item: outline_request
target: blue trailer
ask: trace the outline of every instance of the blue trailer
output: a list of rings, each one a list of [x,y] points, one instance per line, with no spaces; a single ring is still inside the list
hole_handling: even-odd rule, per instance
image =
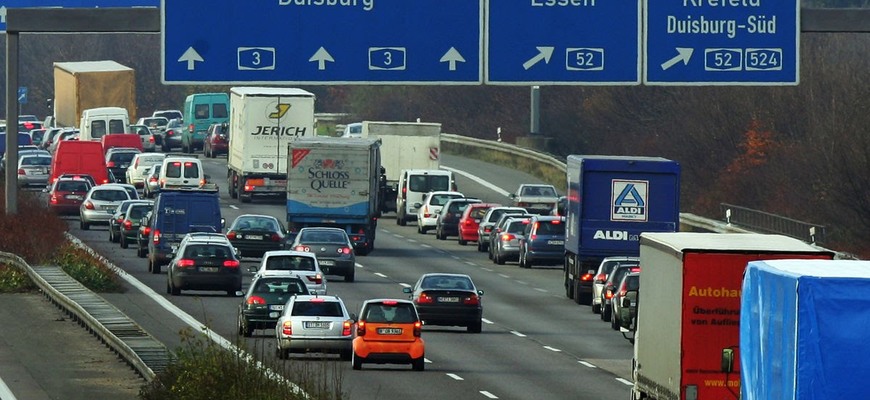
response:
[[[679,226],[680,176],[681,169],[678,162],[658,157],[582,155],[570,155],[567,159],[567,187],[566,228],[564,269],[564,284],[567,297],[573,299],[579,304],[591,304],[593,278],[602,259],[609,256],[639,256],[639,237],[642,232],[676,232]]]

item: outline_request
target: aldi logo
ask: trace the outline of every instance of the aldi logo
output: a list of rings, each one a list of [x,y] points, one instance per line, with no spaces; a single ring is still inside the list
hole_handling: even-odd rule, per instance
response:
[[[647,212],[648,208],[648,181],[620,180],[612,180],[611,221],[647,222],[648,218]]]

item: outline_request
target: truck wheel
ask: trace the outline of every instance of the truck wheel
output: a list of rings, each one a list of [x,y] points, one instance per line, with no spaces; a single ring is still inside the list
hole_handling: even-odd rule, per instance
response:
[[[400,226],[405,226],[407,225],[407,221],[406,216],[404,211],[400,213],[397,212],[397,224]]]
[[[236,191],[235,173],[231,171],[228,173],[227,184],[227,190],[229,194],[232,199],[236,199],[238,197],[238,193]]]
[[[570,299],[574,299],[575,295],[574,292],[574,288],[572,280],[569,278],[567,270],[565,272],[564,284],[565,288],[566,297]]]

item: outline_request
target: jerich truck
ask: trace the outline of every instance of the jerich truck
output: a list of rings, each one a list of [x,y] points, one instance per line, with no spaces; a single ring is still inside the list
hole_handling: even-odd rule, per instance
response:
[[[381,152],[383,164],[385,171],[385,180],[382,184],[383,198],[379,207],[382,213],[395,212],[399,181],[402,171],[416,169],[432,170],[440,168],[440,145],[441,123],[405,122],[363,121],[361,137],[381,140]]]
[[[227,188],[231,198],[237,198],[244,203],[250,202],[254,195],[271,195],[284,196],[287,189],[287,145],[298,138],[315,135],[314,94],[301,89],[291,88],[235,87],[230,89],[230,110]]]
[[[107,107],[120,107],[126,109],[128,118],[135,118],[137,112],[135,70],[111,60],[101,61],[61,62],[54,63],[54,85],[55,97],[53,103],[54,126],[76,127],[80,128],[83,110]]]
[[[639,237],[642,232],[675,232],[679,229],[680,165],[675,161],[656,157],[581,155],[569,155],[567,159],[567,179],[568,187],[566,213],[565,259],[563,267],[566,296],[573,299],[579,304],[591,304],[593,278],[602,259],[611,256],[639,256]]]
[[[640,277],[634,350],[632,399],[707,400],[738,399],[741,372],[736,369],[740,362],[740,328],[742,316],[741,299],[752,301],[742,289],[743,275],[749,262],[761,260],[788,259],[806,259],[831,260],[834,253],[786,236],[745,233],[726,234],[679,232],[675,233],[643,233],[640,238]]]
[[[290,167],[287,174],[287,222],[291,238],[304,227],[314,226],[337,227],[345,230],[350,238],[356,254],[367,255],[374,247],[379,211],[380,194],[378,179],[381,167],[380,140],[361,138],[305,137],[291,142],[289,148]]]
[[[742,400],[853,399],[868,399],[867,378],[870,374],[870,345],[866,338],[867,324],[870,319],[870,262],[845,260],[778,260],[750,262],[747,268],[743,281],[740,323],[740,371]]]

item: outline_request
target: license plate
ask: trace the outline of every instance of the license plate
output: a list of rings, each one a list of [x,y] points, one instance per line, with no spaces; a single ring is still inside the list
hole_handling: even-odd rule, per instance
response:
[[[65,198],[72,200],[83,200],[83,196],[79,195],[66,195]]]
[[[453,303],[458,303],[459,301],[459,297],[440,297],[438,302]]]
[[[207,272],[211,273],[218,272],[219,268],[217,267],[201,267],[198,269],[202,272]]]
[[[322,260],[324,261],[319,261],[319,264],[322,266],[331,266],[335,265],[334,261],[330,260]]]
[[[103,206],[103,209],[106,211],[110,211],[114,212],[114,211],[116,208],[116,206],[111,206],[112,205],[108,206]]]
[[[377,333],[381,335],[401,335],[402,333],[402,329],[400,328],[377,328]]]
[[[263,235],[244,235],[243,239],[254,240],[261,240],[263,239]]]
[[[271,310],[281,311],[284,310],[284,305],[282,304],[280,305],[270,305],[269,308]]]
[[[547,244],[548,243],[550,245],[564,245],[564,241],[562,240],[548,240]]]
[[[280,314],[280,312],[270,312],[269,315],[270,318],[279,318]]]
[[[329,322],[321,321],[305,321],[303,325],[304,325],[305,328],[316,329],[328,329],[330,325],[330,323]]]

